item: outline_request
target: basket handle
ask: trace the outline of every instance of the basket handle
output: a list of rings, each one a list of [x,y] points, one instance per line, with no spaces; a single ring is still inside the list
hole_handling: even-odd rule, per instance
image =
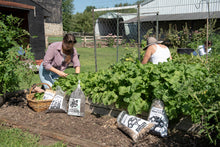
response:
[[[31,94],[31,92],[33,89],[34,88],[39,85],[47,85],[48,86],[50,90],[52,90],[51,86],[49,84],[45,83],[40,83],[36,84],[33,84],[35,85],[31,87],[29,91],[29,94]]]

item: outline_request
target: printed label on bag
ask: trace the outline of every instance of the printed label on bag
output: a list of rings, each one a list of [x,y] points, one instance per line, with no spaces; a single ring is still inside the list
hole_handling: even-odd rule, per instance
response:
[[[46,100],[53,99],[53,98],[55,95],[56,94],[48,91],[45,91],[43,99]]]
[[[56,95],[50,105],[49,109],[60,109],[63,98],[62,96],[58,95]]]
[[[134,116],[132,116],[125,114],[121,121],[121,123],[130,129],[136,134],[137,134],[144,128],[148,125],[148,122],[140,118],[138,118]]]
[[[75,115],[79,116],[80,114],[80,109],[81,99],[74,98],[70,98],[69,103],[68,115]]]
[[[152,107],[150,112],[150,116],[149,117],[155,116],[162,117],[163,117],[163,115],[164,111],[163,113],[164,110],[160,108]]]
[[[154,128],[152,128],[152,130],[153,132],[158,134],[159,133],[162,137],[167,136],[167,135],[168,119],[167,119],[164,109],[153,107],[152,107],[150,111],[149,120],[151,122],[155,124]]]

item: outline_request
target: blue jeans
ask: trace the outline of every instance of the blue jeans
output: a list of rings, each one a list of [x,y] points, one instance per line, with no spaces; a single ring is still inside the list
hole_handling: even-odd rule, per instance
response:
[[[48,85],[52,87],[53,83],[54,85],[55,80],[59,78],[59,74],[58,76],[56,73],[49,71],[51,70],[46,70],[43,66],[43,62],[42,62],[39,69],[39,73],[40,79],[42,83],[47,83]],[[50,88],[46,85],[44,85],[44,88],[46,89]]]

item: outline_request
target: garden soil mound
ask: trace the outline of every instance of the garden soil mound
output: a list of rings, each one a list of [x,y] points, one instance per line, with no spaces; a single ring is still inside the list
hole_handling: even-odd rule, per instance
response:
[[[131,138],[118,129],[116,122],[116,118],[109,116],[101,116],[97,114],[92,114],[87,112],[84,117],[80,117],[70,116],[65,113],[56,113],[34,112],[27,104],[24,93],[23,95],[8,98],[4,105],[0,109],[0,115],[1,125],[7,125],[10,127],[18,127],[29,131],[35,134],[41,135],[41,139],[40,143],[44,145],[51,144],[49,143],[54,142],[50,140],[63,141],[69,145],[67,146],[75,146],[79,145],[80,147],[85,146],[107,146],[128,147],[132,146],[136,147],[171,146],[190,146],[188,147],[195,146],[211,146],[208,141],[203,138],[172,128],[169,128],[168,137],[163,138],[149,134],[138,142],[134,143]]]

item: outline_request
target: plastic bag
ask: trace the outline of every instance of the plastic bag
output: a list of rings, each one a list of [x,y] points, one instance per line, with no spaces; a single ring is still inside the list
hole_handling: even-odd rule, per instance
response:
[[[67,95],[66,97],[64,90],[63,92],[60,86],[57,86],[56,89],[56,93],[50,105],[48,110],[46,111],[49,112],[67,112]]]
[[[46,89],[43,97],[43,100],[48,100],[53,99],[56,93],[55,91],[48,89]]]
[[[154,99],[151,105],[150,113],[148,119],[148,121],[154,123],[155,125],[150,131],[152,134],[159,135],[162,137],[163,137],[167,136],[168,132],[167,134],[168,124],[168,119],[164,108],[164,104],[161,100],[157,99]]]
[[[79,79],[78,85],[75,91],[72,92],[69,100],[68,115],[80,116],[84,116],[85,110],[85,96],[82,90],[81,89],[80,85],[80,81]]]
[[[150,122],[143,119],[139,118],[135,116],[129,115],[124,111],[123,111],[118,115],[117,120],[118,128],[125,132],[128,135],[132,138],[134,142],[136,142],[140,139],[142,138],[149,133],[150,129],[154,126],[154,124]]]

